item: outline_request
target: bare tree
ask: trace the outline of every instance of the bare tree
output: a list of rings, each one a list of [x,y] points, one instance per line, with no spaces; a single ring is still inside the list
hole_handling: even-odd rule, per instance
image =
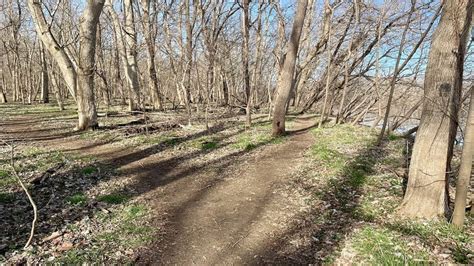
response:
[[[242,7],[242,34],[243,38],[242,45],[242,73],[244,89],[245,93],[246,105],[246,125],[249,126],[251,125],[251,91],[250,82],[249,59],[249,42],[250,34],[249,36],[250,24],[250,19],[249,6],[250,0],[243,0]]]
[[[452,223],[458,227],[462,227],[464,223],[467,198],[468,191],[472,168],[473,162],[473,154],[474,148],[473,144],[474,138],[474,88],[471,87],[470,94],[470,101],[468,114],[466,124],[461,162],[460,168],[457,180],[456,186],[455,203],[454,210],[452,218]]]
[[[97,113],[95,104],[94,87],[95,52],[97,24],[104,5],[105,0],[97,0],[99,1],[88,0],[80,20],[79,43],[80,47],[78,65],[76,68],[71,56],[63,46],[59,44],[52,32],[43,12],[42,1],[34,0],[29,0],[28,5],[35,23],[37,33],[47,49],[58,65],[72,95],[76,97],[79,120],[76,129],[83,130],[97,126]]]
[[[149,89],[152,94],[152,100],[154,108],[160,110],[163,108],[162,97],[159,88],[159,82],[156,70],[155,63],[156,46],[155,43],[157,34],[156,7],[157,3],[154,0],[152,5],[150,0],[141,0],[141,4],[143,13],[143,20],[142,18],[144,35],[147,47],[148,55],[147,60],[149,80]]]
[[[112,20],[116,37],[116,41],[123,67],[127,84],[128,84],[129,100],[129,111],[134,111],[139,109],[141,105],[140,94],[140,86],[138,78],[138,67],[136,59],[136,35],[134,23],[134,14],[131,0],[124,1],[125,25],[122,26],[119,18],[113,7],[114,0],[106,0],[105,8]]]
[[[272,133],[274,136],[283,135],[285,132],[285,119],[288,101],[289,99],[290,93],[294,79],[293,79],[295,68],[301,34],[306,14],[306,10],[308,2],[307,0],[300,0],[298,4],[293,24],[291,36],[288,45],[288,49],[279,78],[274,109],[273,114]]]
[[[452,153],[454,139],[457,127],[457,119],[462,81],[463,65],[468,31],[472,18],[473,0],[450,0],[445,1],[441,19],[434,33],[425,78],[424,91],[425,97],[421,119],[414,146],[409,172],[407,190],[399,210],[400,215],[411,217],[435,218],[444,215],[448,207],[447,181]]]
[[[44,48],[42,44],[41,43],[40,48],[41,66],[41,99],[43,103],[49,103],[49,82],[48,73],[47,62]]]

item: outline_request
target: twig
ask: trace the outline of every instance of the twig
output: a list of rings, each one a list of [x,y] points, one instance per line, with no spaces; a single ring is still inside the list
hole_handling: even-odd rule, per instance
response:
[[[31,205],[33,208],[34,218],[33,218],[31,230],[29,238],[24,247],[25,250],[30,244],[34,235],[36,220],[37,222],[37,207],[35,203],[28,190],[22,181],[15,167],[14,154],[14,148],[13,144],[10,144],[3,140],[2,141],[3,143],[9,147],[10,147],[11,153],[11,161],[10,166],[12,169],[13,173],[23,190],[27,196]]]

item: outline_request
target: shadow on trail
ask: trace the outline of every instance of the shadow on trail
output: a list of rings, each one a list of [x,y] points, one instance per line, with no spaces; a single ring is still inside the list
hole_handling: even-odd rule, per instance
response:
[[[117,170],[121,167],[141,160],[153,155],[157,155],[166,150],[171,149],[178,145],[209,135],[216,134],[240,125],[236,123],[228,123],[227,125],[219,124],[209,129],[185,136],[174,138],[172,142],[165,140],[151,147],[122,155],[104,153],[97,156],[104,158],[109,158],[96,163],[87,163],[79,166],[69,167],[63,171],[48,174],[35,184],[30,184],[29,190],[33,197],[38,208],[38,220],[33,245],[39,244],[43,238],[56,231],[63,229],[68,225],[87,217],[91,217],[100,210],[95,200],[89,200],[86,206],[71,205],[67,201],[70,196],[84,193],[100,183],[111,179],[115,179],[125,174],[136,175],[135,182],[124,190],[131,198],[136,197],[159,187],[189,176],[193,175],[209,166],[216,166],[225,168],[234,163],[238,157],[252,151],[252,149],[235,152],[224,157],[198,164],[191,167],[186,166],[185,163],[194,158],[220,150],[231,143],[219,145],[214,149],[203,149],[186,153],[174,158],[151,163],[144,169],[140,167],[133,168],[117,174]],[[0,255],[13,250],[21,248],[26,241],[31,227],[32,210],[25,195],[22,191],[17,190],[9,194],[7,198],[1,199],[0,214],[2,218],[0,225]],[[234,133],[224,134],[215,138],[218,143],[244,131],[244,129],[239,129]],[[270,140],[256,144],[254,148],[268,144]],[[95,169],[93,173],[84,173],[85,168]],[[205,189],[194,196],[199,199],[199,193],[205,193]],[[266,123],[264,120],[254,124]]]
[[[272,244],[266,246],[255,252],[254,257],[247,258],[247,263],[309,264],[323,264],[328,257],[341,249],[346,236],[358,222],[370,219],[359,214],[356,210],[360,204],[359,199],[368,175],[372,174],[374,165],[387,155],[382,148],[377,146],[373,143],[361,151],[346,165],[338,176],[330,180],[324,188],[314,191],[321,203],[308,213],[305,213],[283,232],[275,237],[276,241]],[[310,243],[294,249],[287,249],[291,246],[290,242],[296,236],[311,239]]]

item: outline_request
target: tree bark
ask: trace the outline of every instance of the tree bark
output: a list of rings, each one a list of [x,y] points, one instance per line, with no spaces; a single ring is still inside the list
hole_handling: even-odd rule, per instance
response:
[[[41,43],[40,46],[40,50],[39,48],[41,60],[41,101],[44,103],[49,103],[49,86],[48,71],[46,57],[44,47]]]
[[[250,23],[249,4],[250,0],[243,0],[242,7],[242,34],[243,38],[242,47],[242,66],[245,96],[246,98],[246,125],[249,126],[251,125],[251,91],[250,84],[249,61],[249,35]]]
[[[58,43],[52,33],[43,13],[42,1],[32,0],[28,0],[28,5],[36,26],[37,33],[45,46],[59,66],[70,93],[74,96],[78,107],[78,121],[77,130],[83,130],[97,126],[97,114],[95,105],[94,88],[94,80],[95,58],[97,24],[104,5],[105,0],[88,0],[80,20],[79,31],[79,60],[76,70],[74,60],[64,47]]]
[[[471,89],[471,93],[469,109],[466,125],[461,162],[459,173],[456,185],[455,203],[454,210],[452,218],[452,223],[458,227],[462,227],[464,223],[466,205],[467,201],[467,197],[473,162],[473,155],[474,145],[473,147],[474,135],[474,90]]]
[[[399,214],[405,217],[416,217],[434,219],[445,214],[448,206],[447,181],[456,129],[458,124],[457,119],[462,81],[463,68],[468,32],[472,17],[473,0],[446,0],[444,4],[444,8],[438,26],[433,35],[431,48],[425,76],[424,93],[425,97],[421,119],[414,146],[409,171],[407,190],[399,210]]]
[[[191,20],[191,13],[190,0],[184,0],[184,5],[185,3],[184,9],[186,22],[185,23],[186,36],[185,55],[185,59],[184,74],[183,78],[184,82],[182,83],[184,88],[184,94],[185,107],[187,112],[188,118],[188,124],[191,124],[191,89],[190,91],[191,83],[191,73],[193,58],[193,31],[194,25]]]
[[[125,25],[123,29],[122,28],[119,18],[113,7],[113,0],[107,0],[105,7],[107,12],[110,16],[114,25],[114,29],[118,48],[128,86],[129,102],[129,111],[135,111],[139,109],[141,104],[140,99],[140,90],[138,76],[138,68],[136,60],[136,35],[135,31],[133,10],[131,0],[124,1]]]
[[[78,78],[79,88],[77,92],[77,100],[79,120],[77,128],[79,130],[83,130],[97,127],[97,114],[95,102],[94,89],[95,57],[96,48],[97,26],[99,22],[99,18],[106,0],[89,0],[80,20],[79,34],[80,38],[79,40],[80,48],[79,55]]]
[[[75,69],[74,65],[71,59],[66,52],[64,47],[60,45],[50,30],[47,22],[43,13],[42,5],[42,1],[34,0],[28,0],[28,6],[31,14],[35,23],[36,30],[41,40],[48,51],[57,63],[62,73],[68,89],[74,99],[76,97],[77,85],[77,73]]]
[[[286,107],[292,86],[295,69],[295,67],[300,39],[305,17],[308,0],[300,0],[298,3],[294,21],[293,24],[291,36],[288,45],[288,50],[279,76],[276,99],[275,101],[272,126],[272,134],[276,136],[285,134],[285,123]]]
[[[147,63],[148,67],[149,83],[149,88],[152,94],[154,108],[160,110],[162,109],[162,98],[159,89],[159,83],[156,71],[155,62],[155,50],[156,28],[156,19],[153,19],[157,15],[153,15],[154,17],[150,17],[150,11],[151,7],[150,4],[150,0],[142,0],[143,18],[143,26],[145,39],[148,51]]]

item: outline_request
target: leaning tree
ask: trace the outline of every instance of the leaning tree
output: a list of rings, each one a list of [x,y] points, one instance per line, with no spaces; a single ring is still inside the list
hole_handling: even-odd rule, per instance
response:
[[[97,26],[99,22],[99,18],[106,0],[88,0],[80,19],[79,32],[79,56],[78,60],[74,60],[66,50],[65,46],[60,43],[53,33],[43,11],[43,0],[28,0],[28,6],[35,24],[37,33],[43,44],[57,64],[61,72],[71,94],[75,98],[78,108],[78,115],[79,119],[77,127],[78,130],[83,130],[97,126],[97,113],[95,104],[94,87],[95,61],[95,57]]]

